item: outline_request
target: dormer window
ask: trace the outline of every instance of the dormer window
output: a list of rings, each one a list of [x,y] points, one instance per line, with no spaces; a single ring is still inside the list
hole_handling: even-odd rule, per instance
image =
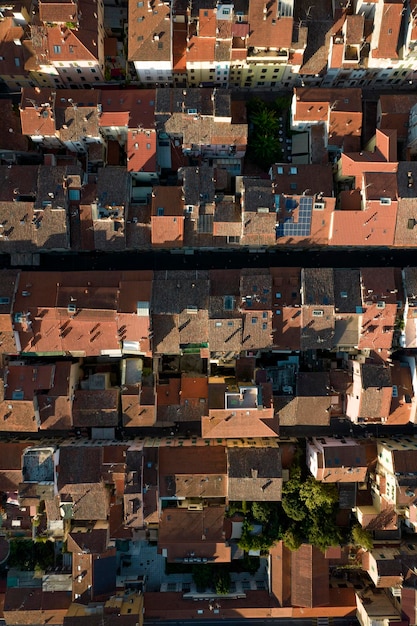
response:
[[[234,296],[229,295],[225,295],[223,299],[223,307],[224,311],[233,311],[235,307],[235,300]]]

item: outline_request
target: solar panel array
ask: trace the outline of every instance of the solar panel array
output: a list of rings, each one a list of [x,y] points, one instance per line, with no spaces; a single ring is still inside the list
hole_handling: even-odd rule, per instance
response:
[[[305,237],[310,235],[311,229],[311,219],[313,207],[313,198],[308,196],[300,196],[300,199],[298,207],[298,221],[294,222],[293,217],[289,216],[285,218],[284,222],[279,224],[276,228],[276,238],[289,236],[296,237]],[[285,202],[285,210],[290,211],[297,207],[297,201],[293,198],[287,198]]]

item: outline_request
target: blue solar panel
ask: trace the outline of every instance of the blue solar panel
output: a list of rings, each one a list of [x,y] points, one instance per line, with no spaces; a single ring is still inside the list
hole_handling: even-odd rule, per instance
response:
[[[278,238],[283,236],[304,237],[310,235],[311,227],[311,218],[313,206],[313,198],[308,196],[301,196],[298,206],[298,221],[294,222],[292,217],[286,218],[284,222],[279,224],[276,229],[276,237]],[[291,210],[297,207],[297,201],[293,198],[287,198],[285,202],[285,207],[287,210]]]

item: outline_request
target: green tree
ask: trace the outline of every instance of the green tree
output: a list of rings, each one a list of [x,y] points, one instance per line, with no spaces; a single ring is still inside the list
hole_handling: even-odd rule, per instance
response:
[[[367,550],[372,550],[373,546],[373,542],[372,535],[367,530],[362,528],[359,524],[353,526],[351,533],[351,537],[354,544],[362,547]]]
[[[277,115],[275,111],[269,110],[263,106],[256,112],[251,116],[251,120],[255,128],[255,132],[260,132],[267,133],[270,135],[276,135],[279,128],[279,124]]]
[[[215,579],[215,591],[217,595],[225,595],[229,593],[231,583],[231,579],[229,571],[224,569],[221,569],[216,572]]]
[[[294,551],[298,550],[302,543],[303,542],[302,537],[296,524],[292,524],[285,532],[282,537],[284,544],[289,550]]]
[[[251,506],[251,510],[252,516],[254,520],[262,524],[266,524],[269,522],[273,507],[273,503],[265,502],[252,502]]]
[[[284,542],[291,549],[296,549],[302,541],[306,541],[324,551],[328,546],[340,544],[341,534],[336,522],[336,515],[338,499],[338,492],[334,485],[320,483],[310,475],[306,480],[302,480],[298,464],[296,464],[289,481],[283,486],[282,508],[291,522],[288,529],[283,535]]]
[[[10,542],[10,553],[8,561],[8,566],[18,568],[24,571],[33,571],[38,568],[44,570],[54,565],[54,546],[53,542],[46,540],[39,542],[34,542],[30,540],[22,539],[15,539]]]
[[[282,152],[277,138],[272,134],[265,132],[259,132],[254,131],[254,135],[249,144],[253,157],[259,165],[265,169],[267,169],[274,163],[281,160],[282,156]]]
[[[304,520],[307,514],[307,509],[300,496],[301,482],[296,479],[291,479],[283,486],[282,502],[282,506],[285,513],[291,520],[300,521]]]
[[[340,545],[341,537],[340,531],[333,518],[325,513],[321,513],[318,515],[313,515],[307,530],[307,536],[308,542],[315,546],[324,552],[329,546]]]
[[[316,511],[318,508],[330,510],[338,503],[338,493],[335,485],[323,483],[316,480],[310,475],[305,482],[300,485],[300,497],[309,511]]]
[[[194,564],[192,570],[192,574],[193,580],[199,592],[203,592],[212,585],[213,581],[214,570],[211,564]]]

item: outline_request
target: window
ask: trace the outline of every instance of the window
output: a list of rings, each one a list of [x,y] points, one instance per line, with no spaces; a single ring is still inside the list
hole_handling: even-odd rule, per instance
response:
[[[313,317],[323,317],[324,313],[323,310],[313,310],[312,313]]]
[[[298,172],[297,167],[290,167],[290,175],[296,175]]]
[[[164,208],[162,207],[158,207],[157,210],[157,215],[159,216],[163,216],[164,214]]]
[[[20,59],[16,57],[15,58],[15,66],[18,67],[20,66]]]
[[[70,45],[69,46],[69,53],[73,54],[74,52],[74,46]]]
[[[292,190],[296,190],[297,188],[297,183],[290,183],[290,189]]]
[[[93,68],[91,68],[91,73],[96,73],[96,70]]]
[[[144,6],[144,2],[141,0],[137,2],[137,8],[142,8]]]
[[[278,166],[277,169],[277,174],[281,174],[280,175],[284,173],[283,167],[282,166]]]
[[[257,317],[252,317],[251,319],[251,323],[254,324],[258,323],[257,322]]]
[[[280,292],[276,292],[275,296],[278,300],[279,299],[281,298],[281,294]]]
[[[226,8],[225,7],[222,11],[222,14],[225,15],[229,15],[230,13],[230,9]]]
[[[229,295],[225,295],[223,299],[223,309],[226,311],[232,311],[234,308],[235,304],[235,300],[234,296]]]
[[[54,53],[59,54],[61,53],[61,46],[59,45],[54,45],[53,48]]]
[[[262,326],[262,330],[267,330],[267,323],[263,323]]]
[[[76,72],[79,74],[81,74],[81,69],[77,69]]]
[[[151,145],[152,144],[148,143],[147,142],[146,147],[149,151],[151,149]]]
[[[383,205],[391,205],[391,198],[381,197],[380,200],[380,204]]]

